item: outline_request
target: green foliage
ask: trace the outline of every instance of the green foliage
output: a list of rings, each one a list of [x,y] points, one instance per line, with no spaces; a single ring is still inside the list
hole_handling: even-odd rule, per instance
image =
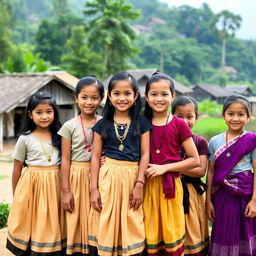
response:
[[[139,12],[133,9],[131,4],[127,4],[124,0],[94,0],[86,2],[84,14],[89,18],[91,18],[87,24],[88,38],[88,42],[93,49],[98,49],[104,56],[104,68],[108,75],[109,74],[122,70],[126,68],[126,57],[132,56],[133,54],[137,52],[132,43],[136,36],[136,34],[132,27],[127,22],[130,20],[136,20],[139,16]]]
[[[90,74],[94,74],[99,76],[103,73],[104,67],[102,63],[102,57],[98,54],[94,52],[85,44],[86,38],[83,26],[77,26],[72,29],[71,39],[67,41],[68,49],[67,53],[63,55],[61,60],[62,62],[62,67],[66,69],[69,72],[78,77],[82,77]]]
[[[222,105],[216,103],[208,100],[208,99],[201,101],[198,105],[198,109],[199,113],[210,114],[218,114],[220,115],[222,111]]]
[[[199,118],[199,119],[196,124],[193,128],[193,132],[196,134],[200,135],[205,136],[208,138],[212,136],[223,132],[228,129],[227,128],[227,127],[223,118],[217,117],[207,117],[205,118]]]
[[[7,225],[7,221],[9,213],[10,207],[10,205],[6,203],[0,202],[0,229],[6,227]]]

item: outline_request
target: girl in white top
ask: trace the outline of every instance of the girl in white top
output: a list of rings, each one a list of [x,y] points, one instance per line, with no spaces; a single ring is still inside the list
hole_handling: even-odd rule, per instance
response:
[[[38,92],[30,97],[26,111],[26,118],[24,134],[19,137],[13,153],[14,162],[12,182],[14,198],[8,221],[8,232],[7,247],[14,255],[63,255],[62,250],[65,241],[61,223],[60,188],[59,168],[60,160],[60,137],[56,134],[60,126],[55,99],[48,92]],[[22,168],[25,166],[29,167],[22,174]]]
[[[62,136],[62,160],[61,164],[62,180],[62,203],[63,207],[66,211],[67,241],[67,246],[66,255],[89,255],[88,234],[88,219],[90,206],[89,191],[89,172],[92,149],[92,144],[94,133],[91,128],[94,126],[100,117],[95,114],[104,95],[104,87],[102,83],[93,76],[89,76],[81,79],[76,86],[76,101],[80,110],[80,115],[66,122],[59,131],[58,134]]]

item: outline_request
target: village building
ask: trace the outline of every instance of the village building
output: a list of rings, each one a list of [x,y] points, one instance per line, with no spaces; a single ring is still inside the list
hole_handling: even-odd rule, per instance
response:
[[[73,117],[77,112],[74,94],[75,87],[79,79],[68,73],[60,71],[62,72],[51,72],[27,74],[23,73],[7,74],[0,74],[0,149],[0,153],[3,149],[3,139],[15,137],[19,134],[21,128],[25,117],[25,110],[29,97],[37,91],[46,91],[52,94],[55,98],[60,111],[60,119],[61,123]]]
[[[243,95],[247,97],[249,97],[253,95],[252,89],[248,86],[250,85],[239,84],[241,85],[226,85],[226,89],[232,93],[235,93]]]

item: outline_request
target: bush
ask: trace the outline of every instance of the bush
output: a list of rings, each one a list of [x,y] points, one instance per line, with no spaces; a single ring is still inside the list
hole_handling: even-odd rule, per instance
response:
[[[212,102],[207,99],[202,101],[198,104],[198,109],[199,113],[210,114],[221,114],[222,110],[222,105],[218,104],[214,102]]]
[[[9,213],[10,207],[10,205],[6,203],[1,202],[0,205],[0,228],[3,228],[7,226],[7,221]]]

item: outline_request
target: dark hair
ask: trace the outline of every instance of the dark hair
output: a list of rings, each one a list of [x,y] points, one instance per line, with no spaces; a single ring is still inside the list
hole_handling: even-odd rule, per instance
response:
[[[168,75],[157,72],[156,72],[152,74],[151,78],[149,78],[146,84],[145,92],[145,96],[147,96],[150,89],[150,85],[155,82],[157,82],[161,80],[167,80],[169,83],[171,94],[173,95],[175,92],[174,82],[173,81]],[[150,107],[147,101],[145,103],[144,116],[148,119],[152,119],[153,115],[152,109]]]
[[[37,92],[30,97],[26,108],[26,114],[24,127],[22,133],[26,135],[32,133],[36,128],[37,127],[33,120],[33,119],[30,118],[29,113],[30,113],[40,104],[48,104],[52,106],[54,111],[54,119],[52,123],[50,124],[49,129],[51,133],[52,141],[53,146],[59,149],[60,151],[61,145],[61,139],[60,135],[57,134],[58,130],[62,127],[59,121],[59,114],[56,102],[53,96],[47,92],[45,91],[39,91],[41,92]]]
[[[95,86],[99,91],[99,95],[100,93],[101,101],[104,97],[104,86],[102,82],[97,79],[94,75],[90,75],[85,77],[84,77],[79,80],[76,86],[75,93],[75,94],[77,98],[79,94],[84,87],[89,86],[95,84]]]
[[[194,109],[196,117],[197,120],[198,116],[198,106],[194,98],[193,98],[189,96],[180,96],[176,98],[175,98],[173,102],[172,103],[172,114],[174,114],[176,110],[177,107],[180,106],[184,106],[189,104],[193,104],[194,105]]]
[[[235,95],[232,95],[226,98],[223,105],[222,111],[222,115],[224,116],[226,109],[233,103],[239,103],[243,104],[246,108],[247,114],[249,118],[251,115],[251,105],[247,98],[245,96],[237,94],[233,94]]]
[[[108,94],[110,95],[112,90],[113,90],[117,82],[120,81],[124,80],[129,81],[134,93],[134,97],[138,92],[138,96],[133,105],[129,110],[129,115],[131,119],[131,123],[132,135],[134,136],[138,136],[139,134],[139,128],[138,123],[137,121],[140,115],[141,107],[141,99],[136,79],[130,74],[127,72],[119,72],[112,77],[108,85]],[[112,105],[109,98],[108,96],[103,110],[103,116],[104,124],[103,128],[102,137],[104,139],[106,139],[108,135],[108,131],[109,131],[114,117],[115,109]]]

